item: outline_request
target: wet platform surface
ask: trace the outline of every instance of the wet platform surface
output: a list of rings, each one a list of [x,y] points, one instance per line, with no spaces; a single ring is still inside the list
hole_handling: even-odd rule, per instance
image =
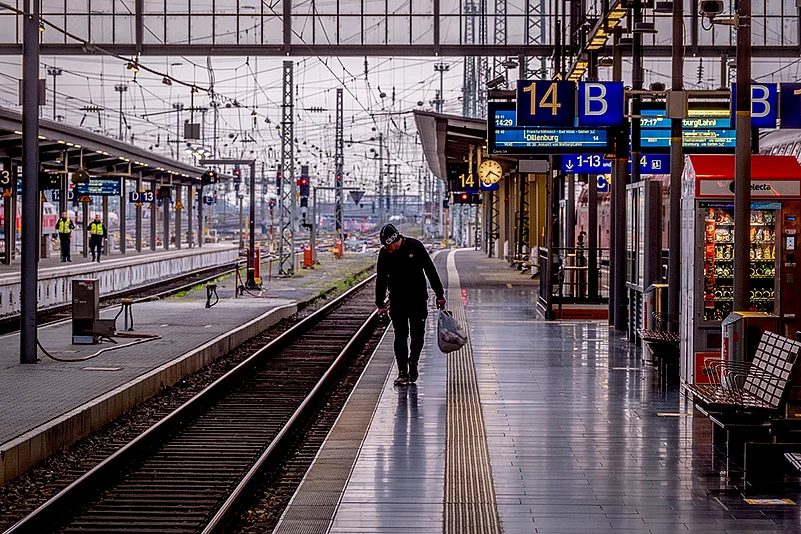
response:
[[[486,259],[479,252],[459,251],[455,256],[469,329],[501,532],[576,533],[612,532],[663,533],[689,532],[772,533],[801,532],[801,493],[796,486],[766,487],[746,495],[739,486],[728,481],[711,444],[711,426],[706,418],[694,413],[675,385],[664,385],[655,369],[641,364],[641,355],[603,322],[543,322],[535,313],[535,284],[497,260]],[[470,503],[447,503],[446,492],[451,429],[447,428],[446,359],[436,348],[434,323],[430,320],[418,385],[407,388],[393,388],[394,368],[386,369],[388,379],[335,514],[322,532],[352,533],[415,532],[453,532],[444,517],[445,505]],[[789,499],[796,504],[778,505],[748,504],[744,497]],[[446,278],[446,252],[435,259],[444,282]],[[378,351],[392,350],[389,335]]]

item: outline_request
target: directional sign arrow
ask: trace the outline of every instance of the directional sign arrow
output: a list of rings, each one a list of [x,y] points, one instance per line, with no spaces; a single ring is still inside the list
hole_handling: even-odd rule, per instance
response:
[[[364,191],[358,190],[352,190],[349,192],[351,197],[355,204],[359,204],[360,200],[362,199],[365,193]]]
[[[568,170],[572,170],[574,166],[573,162],[572,161],[568,161],[567,165],[566,163],[566,167]]]

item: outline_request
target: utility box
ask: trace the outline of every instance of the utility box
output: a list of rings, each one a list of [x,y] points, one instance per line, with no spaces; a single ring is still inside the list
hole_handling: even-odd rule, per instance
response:
[[[722,359],[733,362],[748,362],[752,361],[763,332],[769,331],[782,335],[780,320],[778,316],[763,312],[748,312],[732,312],[722,323]]]
[[[94,332],[95,321],[99,319],[99,300],[100,284],[99,279],[72,279],[72,344],[95,344],[96,336]]]

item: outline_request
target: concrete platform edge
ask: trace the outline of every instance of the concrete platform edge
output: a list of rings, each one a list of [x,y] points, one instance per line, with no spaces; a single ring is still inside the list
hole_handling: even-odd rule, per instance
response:
[[[0,485],[17,477],[58,450],[66,447],[87,436],[121,415],[131,408],[155,395],[163,387],[168,387],[219,358],[284,319],[290,317],[315,300],[335,290],[337,286],[333,285],[299,302],[274,308],[262,315],[128,382],[91,400],[67,413],[14,438],[0,446]],[[352,274],[357,278],[372,270],[374,265]]]

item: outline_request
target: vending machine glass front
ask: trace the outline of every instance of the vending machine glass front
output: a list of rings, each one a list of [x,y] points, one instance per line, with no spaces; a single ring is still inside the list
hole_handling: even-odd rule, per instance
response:
[[[734,229],[733,208],[732,204],[708,203],[701,205],[704,215],[704,245],[703,250],[704,282],[704,319],[708,321],[721,321],[732,311],[733,298],[734,256]],[[776,218],[779,211],[771,209],[752,209],[750,217],[750,311],[775,312],[776,236]]]

